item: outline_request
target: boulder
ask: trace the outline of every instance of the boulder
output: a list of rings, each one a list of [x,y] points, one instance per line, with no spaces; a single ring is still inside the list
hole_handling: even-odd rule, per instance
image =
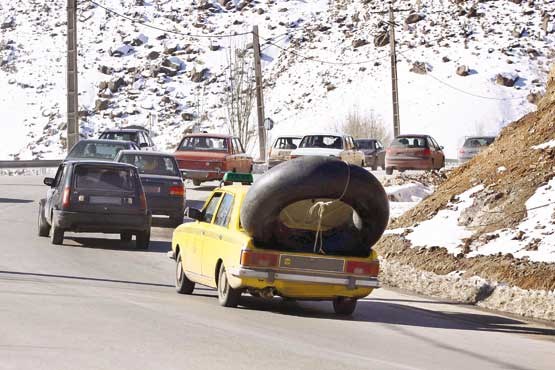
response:
[[[468,76],[469,74],[469,70],[468,66],[464,65],[460,65],[462,66],[458,66],[456,70],[456,74],[460,76]]]
[[[156,51],[152,51],[147,55],[147,59],[149,60],[153,60],[157,59],[160,55],[160,53]]]
[[[186,121],[193,121],[194,119],[194,115],[191,113],[189,113],[185,112],[181,114],[183,120]]]
[[[209,73],[209,69],[204,67],[201,71],[197,71],[194,67],[190,74],[191,81],[197,83],[203,82],[203,81],[207,79]]]
[[[495,82],[500,85],[508,87],[513,87],[519,77],[517,74],[513,73],[498,73],[495,78]]]
[[[113,94],[114,93],[118,91],[119,91],[120,87],[127,85],[124,79],[120,77],[120,78],[115,79],[108,82],[107,86]]]
[[[421,62],[417,61],[416,63],[415,61],[409,71],[414,73],[421,74],[428,74],[426,73],[432,70],[431,66],[427,63],[425,62]]]
[[[424,19],[425,18],[424,15],[417,13],[411,13],[405,20],[405,24],[413,24],[418,22]]]
[[[374,45],[377,47],[382,47],[388,45],[390,41],[388,32],[382,32],[374,37]]]
[[[109,105],[109,100],[105,99],[97,99],[95,103],[95,109],[97,112],[102,111],[108,109]]]
[[[368,44],[368,41],[365,39],[356,39],[352,41],[353,48],[358,48],[364,46]]]

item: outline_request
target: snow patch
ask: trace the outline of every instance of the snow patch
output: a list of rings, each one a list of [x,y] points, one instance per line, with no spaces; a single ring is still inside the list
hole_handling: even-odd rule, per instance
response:
[[[555,148],[555,139],[549,141],[538,145],[532,146],[532,149],[540,150],[544,149]]]

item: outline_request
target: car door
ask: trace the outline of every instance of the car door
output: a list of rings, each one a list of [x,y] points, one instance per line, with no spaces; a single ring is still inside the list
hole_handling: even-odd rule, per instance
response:
[[[440,146],[434,138],[432,138],[432,141],[436,147],[437,158],[435,163],[436,163],[438,169],[442,167],[439,166],[443,166],[445,161],[445,158],[442,147]]]
[[[209,226],[212,222],[222,196],[222,192],[214,192],[206,204],[202,211],[200,220],[191,226],[189,244],[182,247],[182,258],[184,270],[190,273],[198,279],[202,279],[202,250]]]
[[[63,194],[63,180],[65,172],[67,172],[67,164],[61,164],[58,169],[54,178],[54,182],[51,187],[47,190],[47,194],[45,208],[45,215],[51,224],[52,220],[51,217],[52,215],[52,210],[57,208],[58,203],[60,198],[60,194]]]
[[[218,208],[212,221],[206,228],[206,232],[203,239],[202,252],[202,273],[204,278],[216,282],[215,269],[217,262],[226,253],[222,249],[229,243],[228,228],[234,203],[234,196],[230,193],[224,192],[219,203]]]

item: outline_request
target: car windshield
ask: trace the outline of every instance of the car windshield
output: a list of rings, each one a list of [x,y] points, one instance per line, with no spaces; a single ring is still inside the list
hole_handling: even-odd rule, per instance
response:
[[[136,132],[106,132],[102,134],[101,133],[100,139],[110,140],[131,141],[135,142],[136,144],[138,141],[138,136]]]
[[[74,146],[69,154],[68,153],[67,159],[96,159],[113,160],[116,156],[120,150],[130,149],[130,147],[124,143],[102,142],[101,141],[95,142],[80,141]]]
[[[173,157],[169,156],[134,154],[123,154],[119,160],[121,162],[128,163],[136,166],[141,174],[159,175],[168,176],[175,176],[180,177],[180,173]]]
[[[357,145],[359,149],[374,149],[374,142],[370,140],[356,140]]]
[[[425,137],[399,137],[395,139],[391,142],[391,147],[406,148],[426,148],[427,146],[427,141]]]
[[[134,183],[131,169],[107,168],[96,166],[79,165],[75,171],[75,187],[81,189],[85,188],[90,189],[115,190],[124,190],[128,191],[134,189]]]
[[[178,150],[187,151],[209,151],[228,152],[228,142],[226,138],[215,137],[199,136],[192,136],[184,138]]]
[[[487,146],[491,144],[494,140],[496,138],[492,137],[475,137],[471,138],[467,138],[463,146],[466,147],[478,147]]]
[[[279,149],[286,149],[284,150],[291,149],[296,149],[298,146],[301,140],[301,138],[291,137],[280,137],[275,141],[274,148]]]
[[[342,141],[340,136],[322,135],[311,135],[309,136],[305,136],[302,140],[299,146],[301,148],[316,148],[337,149],[342,149]]]

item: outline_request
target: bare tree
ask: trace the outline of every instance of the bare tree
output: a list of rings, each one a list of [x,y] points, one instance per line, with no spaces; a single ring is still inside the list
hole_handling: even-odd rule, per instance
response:
[[[229,129],[233,135],[238,136],[242,143],[246,148],[255,135],[254,126],[250,119],[255,96],[254,75],[253,58],[247,54],[245,44],[231,45],[228,51],[228,85],[226,88],[226,104]]]
[[[377,139],[386,145],[392,140],[389,132],[386,128],[382,119],[372,111],[366,114],[362,113],[357,109],[353,109],[348,114],[344,122],[340,123],[337,127],[338,131],[352,136],[355,138],[370,138]]]

